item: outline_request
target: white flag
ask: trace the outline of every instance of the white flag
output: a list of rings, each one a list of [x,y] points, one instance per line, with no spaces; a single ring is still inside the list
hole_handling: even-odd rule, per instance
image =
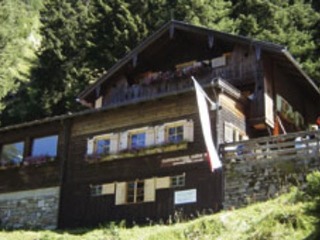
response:
[[[194,77],[192,77],[193,82],[195,87],[198,106],[202,130],[205,142],[207,149],[209,160],[211,166],[212,172],[215,169],[222,167],[222,165],[217,153],[216,149],[214,145],[212,136],[211,127],[210,117],[209,115],[208,106],[205,98],[208,98],[206,94]],[[210,99],[210,103],[214,103],[211,101]]]

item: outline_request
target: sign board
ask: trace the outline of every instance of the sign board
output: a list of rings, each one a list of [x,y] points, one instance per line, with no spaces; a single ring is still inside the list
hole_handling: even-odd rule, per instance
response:
[[[162,159],[161,163],[161,167],[169,167],[181,165],[188,164],[190,164],[205,161],[205,154],[199,153],[201,154],[197,154],[184,156],[172,158]]]
[[[174,204],[176,205],[180,204],[193,203],[197,201],[197,193],[196,189],[189,189],[191,190],[175,191],[174,194]]]

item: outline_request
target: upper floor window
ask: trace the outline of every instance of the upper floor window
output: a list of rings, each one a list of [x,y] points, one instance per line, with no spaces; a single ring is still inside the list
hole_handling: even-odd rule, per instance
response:
[[[176,126],[168,127],[167,132],[167,138],[170,143],[175,143],[180,142],[184,139],[183,136],[184,130],[183,132],[183,127],[182,125],[178,125]]]
[[[110,139],[97,139],[95,143],[96,150],[95,152],[99,154],[106,154],[110,153]]]
[[[228,122],[225,122],[224,125],[224,141],[227,142],[231,142],[240,141],[248,139],[244,131],[240,130],[239,128],[232,124]]]
[[[25,142],[14,142],[16,143],[6,144],[2,146],[1,157],[1,165],[4,166],[13,165],[17,165],[21,163],[23,159],[24,143]]]
[[[46,156],[53,157],[57,156],[58,137],[57,135],[52,135],[54,136],[48,136],[34,139],[33,141],[32,150],[32,156]]]
[[[133,149],[137,149],[142,148],[146,146],[146,132],[137,132],[139,133],[134,133],[130,134],[130,148]]]
[[[157,140],[160,144],[161,142],[168,143],[178,143],[184,141],[192,142],[193,140],[194,131],[193,126],[193,121],[191,120],[180,120],[173,122],[167,123],[161,127],[160,126],[158,133]]]
[[[117,152],[118,150],[119,139],[118,138],[119,135],[116,133],[110,133],[108,134],[98,135],[88,140],[87,145],[87,154],[90,155],[96,154],[101,155],[106,155]]]

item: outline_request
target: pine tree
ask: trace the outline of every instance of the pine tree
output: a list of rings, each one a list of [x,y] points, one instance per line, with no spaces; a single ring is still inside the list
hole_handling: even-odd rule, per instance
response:
[[[2,115],[2,122],[7,123],[14,123],[76,111],[82,108],[75,100],[76,95],[88,85],[90,81],[95,80],[133,47],[144,35],[145,30],[139,17],[131,15],[126,3],[120,0],[108,1],[99,0],[89,1],[65,0],[47,0],[41,14],[42,26],[41,30],[42,42],[38,57],[39,65],[32,70],[31,82],[23,86]]]
[[[240,1],[234,1],[235,3],[233,13],[233,17],[239,21],[239,27],[238,32],[242,35],[248,36],[281,44],[287,46],[288,50],[294,55],[298,62],[301,62],[303,67],[312,77],[317,78],[316,65],[320,64],[318,60],[314,58],[314,53],[319,43],[315,42],[316,26],[319,21],[320,15],[312,7],[310,3],[307,3],[303,0],[242,0]]]
[[[39,43],[40,39],[37,33],[39,26],[39,10],[41,7],[41,1],[35,0],[26,1],[22,0],[3,0],[0,3],[0,63],[0,111],[4,106],[3,98],[9,94],[13,94],[18,88],[20,83],[28,80],[31,66],[32,66],[35,60],[35,55],[34,53]]]

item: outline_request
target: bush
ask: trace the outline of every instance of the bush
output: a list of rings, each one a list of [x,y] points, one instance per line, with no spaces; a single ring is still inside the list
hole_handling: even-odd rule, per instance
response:
[[[317,199],[320,198],[320,172],[318,171],[316,171],[312,173],[307,175],[307,186],[306,191],[307,195],[311,196],[312,197]]]

